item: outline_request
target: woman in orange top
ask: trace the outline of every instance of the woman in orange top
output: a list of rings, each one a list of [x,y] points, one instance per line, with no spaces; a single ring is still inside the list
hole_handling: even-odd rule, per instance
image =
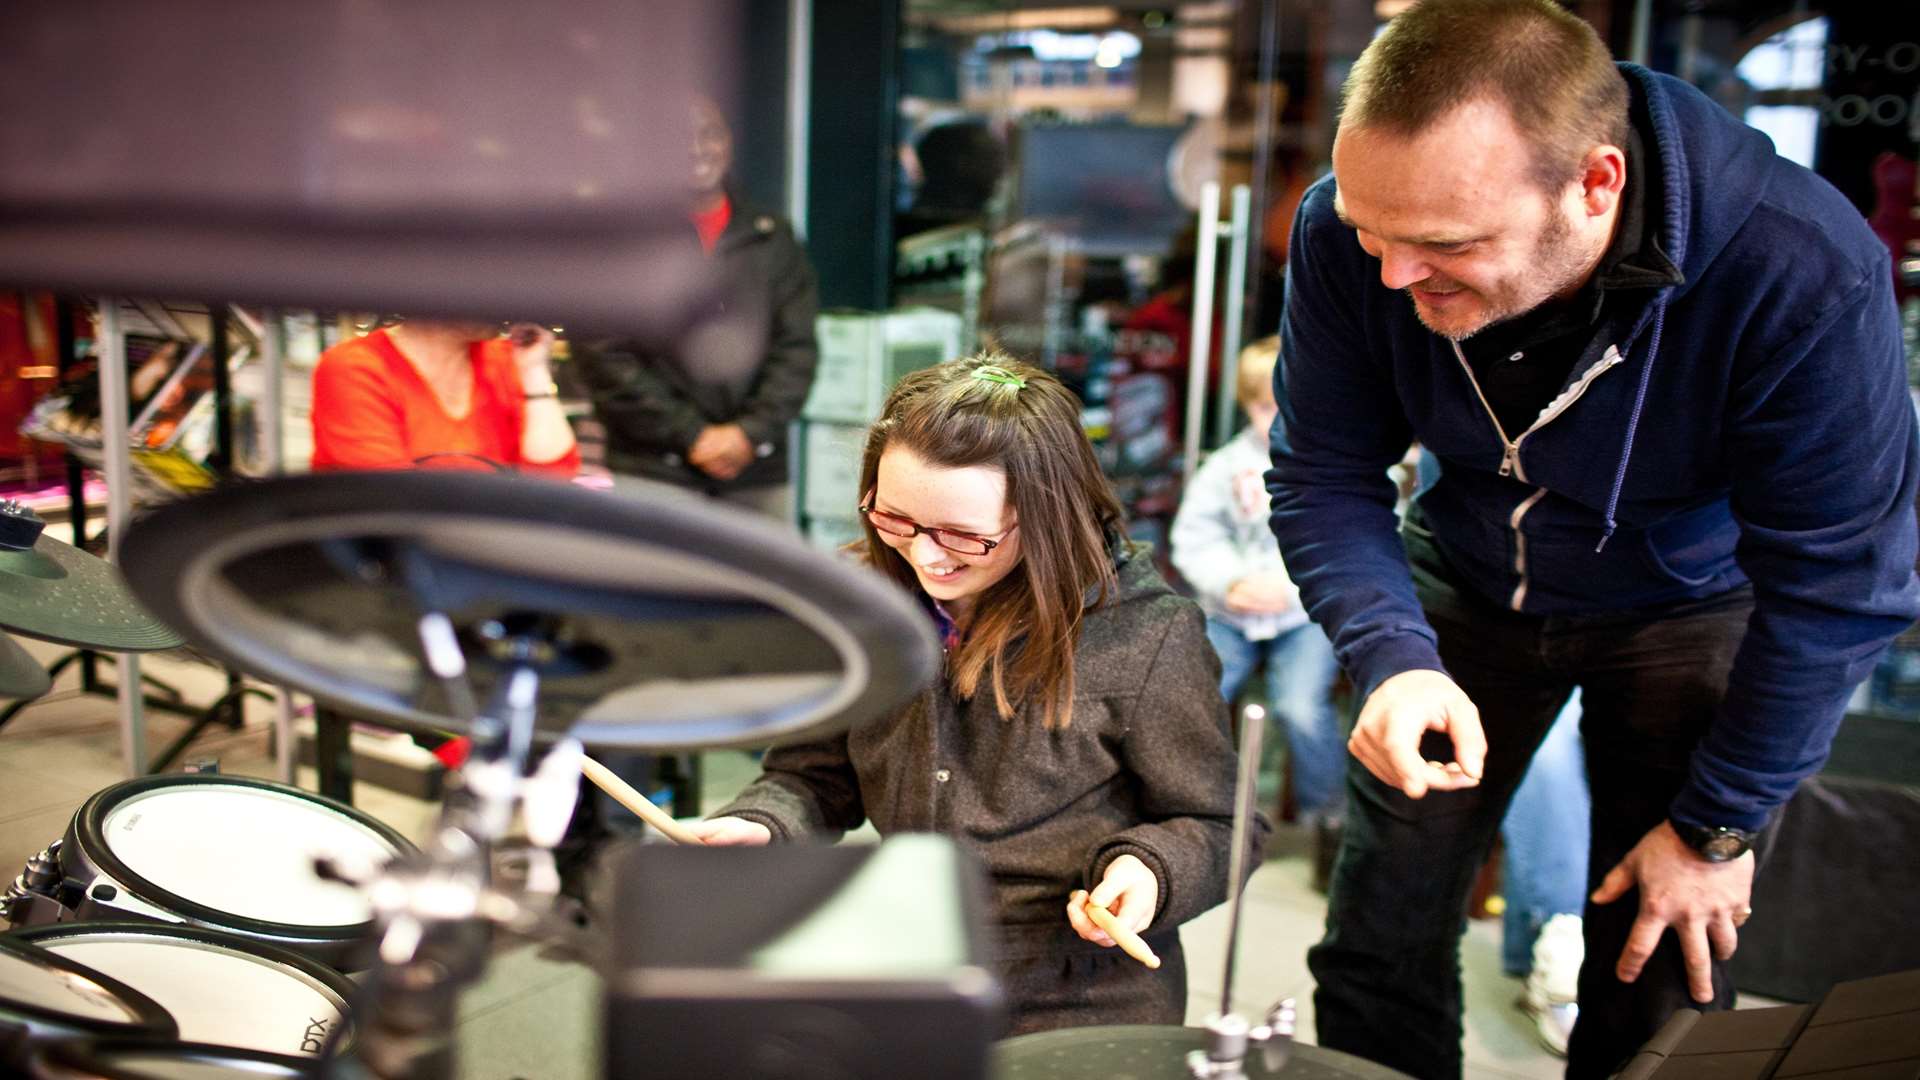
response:
[[[496,337],[492,323],[411,320],[335,346],[324,353],[314,375],[312,421],[314,437],[313,470],[477,465],[475,457],[511,468],[572,476],[580,461],[573,431],[560,406],[550,367],[552,333],[531,324],[516,325],[512,338]]]

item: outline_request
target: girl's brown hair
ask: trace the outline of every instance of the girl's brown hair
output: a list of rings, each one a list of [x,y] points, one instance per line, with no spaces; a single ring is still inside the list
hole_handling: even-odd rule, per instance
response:
[[[1016,568],[977,599],[966,637],[948,656],[948,675],[955,694],[971,699],[986,681],[1003,720],[1030,701],[1039,703],[1046,728],[1069,725],[1074,684],[1073,655],[1090,590],[1098,590],[1093,604],[1104,603],[1116,585],[1108,538],[1119,532],[1123,516],[1080,425],[1081,402],[1051,374],[998,353],[988,352],[908,374],[893,388],[867,438],[861,470],[861,491],[874,490],[880,458],[888,449],[901,448],[943,468],[994,467],[1005,472],[1007,504],[1015,510],[1021,554]],[[909,589],[919,588],[911,568],[863,518],[867,561]]]

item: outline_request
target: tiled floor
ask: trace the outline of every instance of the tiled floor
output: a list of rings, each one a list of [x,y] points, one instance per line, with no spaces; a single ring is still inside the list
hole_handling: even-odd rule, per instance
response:
[[[593,1047],[598,1019],[597,985],[582,967],[552,959],[531,947],[506,950],[462,1002],[463,1075],[498,1080],[589,1080],[599,1074]],[[69,673],[48,697],[30,706],[0,732],[0,881],[11,877],[29,856],[61,833],[80,804],[91,793],[123,778],[115,706],[109,698],[75,694]],[[1320,935],[1325,901],[1310,888],[1306,843],[1297,835],[1282,834],[1274,845],[1279,854],[1255,872],[1246,900],[1234,1003],[1243,1014],[1258,1015],[1280,997],[1295,997],[1306,1041],[1312,1033],[1311,981],[1303,953]],[[1558,1077],[1561,1064],[1539,1048],[1514,1003],[1521,985],[1499,972],[1497,923],[1474,923],[1461,951],[1469,1004],[1466,1051],[1471,1078]],[[275,765],[268,744],[272,706],[250,699],[245,731],[216,730],[194,744],[193,757],[218,757],[224,772],[271,778]],[[1225,953],[1226,911],[1221,908],[1193,922],[1183,932],[1191,974],[1190,1023],[1217,1007]],[[433,805],[361,783],[355,804],[410,836],[419,837],[432,820]],[[148,670],[178,683],[192,700],[210,700],[222,687],[216,672],[192,663],[159,656],[147,660]],[[710,754],[706,774],[707,800],[715,805],[753,775],[753,764],[743,754]],[[163,713],[147,713],[149,754],[184,729],[184,721]],[[59,654],[57,647],[22,641],[43,661]],[[311,771],[302,769],[298,782],[313,787]]]

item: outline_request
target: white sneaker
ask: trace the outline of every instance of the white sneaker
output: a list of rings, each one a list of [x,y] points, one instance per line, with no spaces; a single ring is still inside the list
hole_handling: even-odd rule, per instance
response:
[[[1566,1054],[1568,1039],[1578,1013],[1577,994],[1578,977],[1584,954],[1581,917],[1570,914],[1559,914],[1550,919],[1541,930],[1533,946],[1532,965],[1521,1004],[1524,1011],[1534,1018],[1538,1036],[1550,1052],[1563,1058]]]

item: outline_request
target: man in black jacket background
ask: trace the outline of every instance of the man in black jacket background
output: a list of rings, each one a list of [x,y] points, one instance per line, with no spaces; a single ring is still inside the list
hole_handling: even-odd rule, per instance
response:
[[[818,355],[814,332],[818,303],[814,272],[787,222],[739,205],[727,191],[726,178],[732,162],[732,135],[716,103],[703,98],[693,104],[692,221],[700,243],[718,263],[719,293],[707,312],[671,351],[629,341],[609,341],[581,347],[578,366],[606,435],[606,461],[612,472],[674,483],[784,519],[792,516],[786,428],[798,415],[811,386]]]

